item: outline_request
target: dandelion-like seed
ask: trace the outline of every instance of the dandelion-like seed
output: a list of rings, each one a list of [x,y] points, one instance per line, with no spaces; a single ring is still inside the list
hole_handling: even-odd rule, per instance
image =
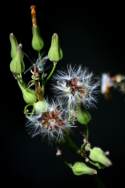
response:
[[[78,68],[73,67],[72,69],[71,65],[67,67],[68,71],[68,73],[67,73],[60,71],[57,74],[54,78],[57,82],[56,81],[56,85],[54,85],[54,89],[60,98],[65,100],[68,104],[68,105],[72,107],[76,107],[78,104],[82,104],[86,107],[89,107],[94,105],[96,101],[95,95],[97,92],[97,88],[99,84],[98,82],[94,82],[93,75],[93,73],[89,73],[86,69],[84,71],[80,65]]]
[[[27,116],[28,121],[29,120],[27,124],[28,132],[32,137],[36,136],[37,135],[48,136],[48,139],[52,140],[50,139],[58,140],[58,141],[63,139],[64,131],[66,129],[70,127],[70,125],[67,119],[66,114],[64,109],[62,109],[60,104],[55,104],[54,102],[50,105],[48,105],[48,107],[46,111],[41,114],[37,115]]]

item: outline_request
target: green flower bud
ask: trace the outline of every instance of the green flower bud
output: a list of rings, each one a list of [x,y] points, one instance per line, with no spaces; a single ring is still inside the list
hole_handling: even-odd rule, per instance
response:
[[[16,39],[16,38],[12,32],[9,37],[10,38],[11,50],[11,58],[14,58],[17,52],[18,43]]]
[[[106,155],[104,151],[101,149],[97,147],[92,148],[94,149],[90,149],[90,152],[89,157],[92,161],[97,162],[105,166],[106,167],[108,167],[112,165],[112,163]]]
[[[88,167],[85,163],[81,162],[77,162],[73,165],[70,164],[69,166],[72,170],[75,176],[76,174],[77,176],[86,174],[87,175],[93,175],[97,174],[97,171],[95,169]]]
[[[77,120],[80,124],[82,124],[87,125],[90,121],[91,120],[91,116],[89,112],[80,108],[79,106],[76,114]]]
[[[47,111],[48,105],[48,104],[45,99],[44,100],[36,102],[35,104],[34,102],[34,109],[36,114],[40,114]]]
[[[17,48],[16,53],[13,59],[11,60],[10,65],[10,69],[12,73],[16,74],[20,74],[24,72],[25,68],[24,62],[23,61],[23,57],[22,46],[20,43]]]
[[[32,29],[32,36],[33,34],[32,39],[32,48],[37,51],[39,52],[43,47],[44,46],[44,42],[40,35],[39,29],[38,26],[33,26]]]
[[[63,52],[59,45],[59,39],[58,34],[54,33],[52,36],[50,49],[49,49],[48,53],[48,57],[50,61],[55,62],[56,62],[60,61],[63,57]]]
[[[28,88],[23,84],[19,82],[18,83],[18,84],[22,92],[23,97],[24,101],[28,104],[32,104],[36,102],[37,101],[37,97],[36,96],[35,91]]]

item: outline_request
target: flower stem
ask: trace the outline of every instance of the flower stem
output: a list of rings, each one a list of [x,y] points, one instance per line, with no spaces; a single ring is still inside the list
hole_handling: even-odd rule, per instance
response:
[[[74,152],[78,153],[79,149],[79,148],[73,141],[66,131],[65,132],[65,144],[71,148]]]
[[[86,127],[85,137],[88,142],[89,136],[88,124]]]
[[[53,62],[53,66],[51,71],[48,76],[46,80],[46,82],[50,79],[54,72],[57,64],[57,62]]]
[[[38,53],[38,58],[42,57],[41,56],[40,50]]]

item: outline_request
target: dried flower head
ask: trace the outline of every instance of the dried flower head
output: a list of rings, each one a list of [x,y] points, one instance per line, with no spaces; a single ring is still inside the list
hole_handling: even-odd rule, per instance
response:
[[[64,130],[70,128],[70,125],[67,119],[66,115],[65,110],[61,108],[61,104],[60,103],[56,104],[54,101],[51,105],[49,104],[46,111],[41,114],[38,115],[26,116],[28,120],[28,122],[26,126],[28,129],[28,133],[33,137],[37,135],[48,136],[48,139],[52,140],[50,139],[58,140],[58,141],[63,139],[63,136]]]
[[[86,69],[84,71],[80,65],[77,69],[77,67],[71,67],[71,65],[70,64],[67,68],[68,73],[62,72],[64,71],[59,71],[55,77],[54,76],[54,80],[56,80],[56,83],[53,87],[57,94],[58,94],[59,98],[64,99],[71,108],[72,108],[76,106],[81,103],[86,107],[89,107],[94,105],[96,101],[95,96],[95,95],[97,92],[97,88],[99,84],[99,83],[94,81],[93,77],[93,73],[89,73]]]

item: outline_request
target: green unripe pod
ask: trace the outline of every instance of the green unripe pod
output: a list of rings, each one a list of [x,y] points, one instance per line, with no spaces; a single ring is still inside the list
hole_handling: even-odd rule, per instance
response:
[[[22,85],[19,81],[18,84],[22,92],[23,98],[25,102],[25,103],[30,104],[34,104],[37,100],[37,98],[34,90],[27,88],[23,83]]]
[[[41,51],[44,46],[44,42],[41,36],[40,35],[39,29],[37,25],[35,26],[33,26],[32,29],[32,48],[37,51],[38,51],[39,53],[40,49]]]
[[[112,163],[109,158],[108,158],[103,150],[98,147],[94,147],[93,149],[90,149],[90,152],[89,157],[92,161],[97,162],[105,166],[106,167],[108,167],[112,165]]]
[[[11,58],[14,58],[17,52],[18,43],[16,39],[16,38],[12,32],[9,37],[11,46]]]
[[[55,62],[56,62],[60,61],[63,57],[63,52],[59,45],[59,39],[58,34],[54,33],[52,36],[50,49],[49,49],[48,53],[48,57],[50,61]]]
[[[90,122],[91,118],[91,116],[89,112],[79,107],[78,108],[76,113],[77,121],[81,124],[86,125]]]
[[[10,65],[10,71],[15,74],[20,74],[24,72],[25,70],[25,65],[23,61],[23,57],[22,46],[20,43],[17,48],[16,53],[13,59],[11,60]]]
[[[70,166],[73,172],[75,176],[76,174],[77,176],[86,174],[87,175],[93,175],[97,174],[97,171],[95,169],[88,167],[85,163],[81,162],[77,162],[73,165],[69,165],[69,168]]]

